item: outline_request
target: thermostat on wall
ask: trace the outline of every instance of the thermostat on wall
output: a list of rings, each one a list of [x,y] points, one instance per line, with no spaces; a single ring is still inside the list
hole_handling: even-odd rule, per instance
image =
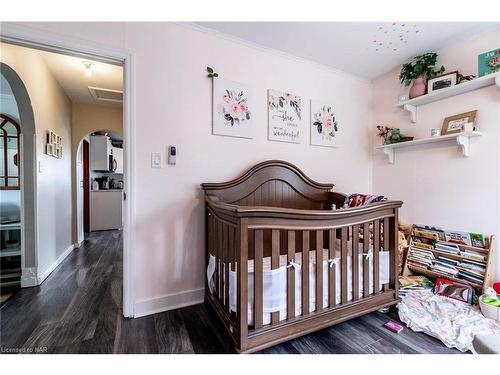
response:
[[[176,153],[177,155],[176,147],[174,146],[169,146],[168,149],[168,164],[171,165],[175,165],[176,163]]]

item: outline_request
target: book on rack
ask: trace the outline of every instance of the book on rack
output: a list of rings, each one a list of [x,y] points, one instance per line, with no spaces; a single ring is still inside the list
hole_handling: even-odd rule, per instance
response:
[[[442,228],[433,226],[429,226],[425,225],[416,224],[412,227],[414,228],[414,233],[416,236],[415,230],[419,231],[420,234],[424,233],[423,237],[425,237],[438,240],[445,240],[445,232]]]
[[[457,244],[445,242],[443,241],[437,241],[435,245],[435,249],[444,252],[446,252],[454,254],[459,254],[460,250],[460,248]]]
[[[454,231],[445,231],[445,238],[447,242],[449,242],[470,246],[472,246],[471,240],[469,235],[470,234],[466,232]]]
[[[434,258],[434,253],[431,251],[413,247],[414,246],[410,246],[411,253],[417,255],[423,256],[432,259]]]
[[[460,252],[460,255],[465,258],[476,260],[485,261],[486,259],[485,255],[482,253],[469,249],[465,249]]]
[[[484,274],[486,271],[486,265],[483,263],[478,262],[473,260],[465,259],[463,259],[461,263],[459,265],[460,267],[473,270],[480,271]]]
[[[427,250],[433,250],[434,248],[434,240],[431,240],[424,238],[417,237],[413,236],[410,245],[416,248]]]
[[[441,264],[439,263],[434,263],[430,268],[433,270],[444,273],[449,274],[455,276],[457,276],[459,272],[455,267]]]
[[[458,275],[458,277],[462,279],[479,285],[483,284],[484,280],[484,278],[480,278],[472,276],[471,275],[460,272]]]
[[[471,276],[471,277],[475,277],[479,279],[484,279],[484,273],[472,270],[457,268],[458,269],[459,269],[459,273]]]
[[[436,263],[437,263],[449,266],[457,266],[461,263],[459,261],[452,259],[451,259],[444,257],[440,256],[433,261]]]
[[[472,246],[474,247],[483,248],[483,249],[487,247],[487,240],[482,233],[469,233],[471,241]]]

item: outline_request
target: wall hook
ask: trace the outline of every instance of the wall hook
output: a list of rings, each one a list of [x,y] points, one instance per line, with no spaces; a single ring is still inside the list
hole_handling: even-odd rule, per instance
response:
[[[208,78],[216,78],[218,77],[218,73],[214,72],[213,68],[209,67],[206,68],[206,69],[208,73]]]

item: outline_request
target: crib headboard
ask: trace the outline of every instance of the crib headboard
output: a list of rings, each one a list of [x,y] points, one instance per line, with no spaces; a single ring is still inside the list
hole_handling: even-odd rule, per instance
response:
[[[205,183],[201,185],[207,194],[214,195],[226,203],[244,206],[266,206],[303,209],[329,209],[329,193],[334,185],[319,183],[312,180],[293,164],[278,160],[271,160],[262,162],[254,166],[238,178],[227,182],[219,183]]]

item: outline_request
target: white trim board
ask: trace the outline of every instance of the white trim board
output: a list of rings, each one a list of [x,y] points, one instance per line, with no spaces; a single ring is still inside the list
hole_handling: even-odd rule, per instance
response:
[[[24,268],[23,266],[22,270],[21,281],[21,288],[32,287],[37,286],[38,284],[37,272],[36,267],[30,267]]]
[[[192,305],[199,304],[204,302],[205,288],[200,288],[172,294],[146,300],[136,302],[134,309],[135,313],[134,317],[140,317],[184,307]]]
[[[44,272],[40,274],[38,274],[37,281],[39,286],[54,270],[55,270],[74,249],[74,245],[70,245]]]
[[[38,30],[23,24],[4,23],[0,29],[0,41],[52,52],[82,57],[105,62],[123,65],[124,75],[123,125],[125,146],[124,155],[125,160],[124,183],[124,189],[127,198],[124,203],[123,243],[123,316],[128,317],[134,317],[135,287],[135,234],[133,230],[135,226],[135,146],[134,142],[135,136],[135,59],[134,54],[119,48],[103,47],[88,41],[73,37],[68,37]]]

